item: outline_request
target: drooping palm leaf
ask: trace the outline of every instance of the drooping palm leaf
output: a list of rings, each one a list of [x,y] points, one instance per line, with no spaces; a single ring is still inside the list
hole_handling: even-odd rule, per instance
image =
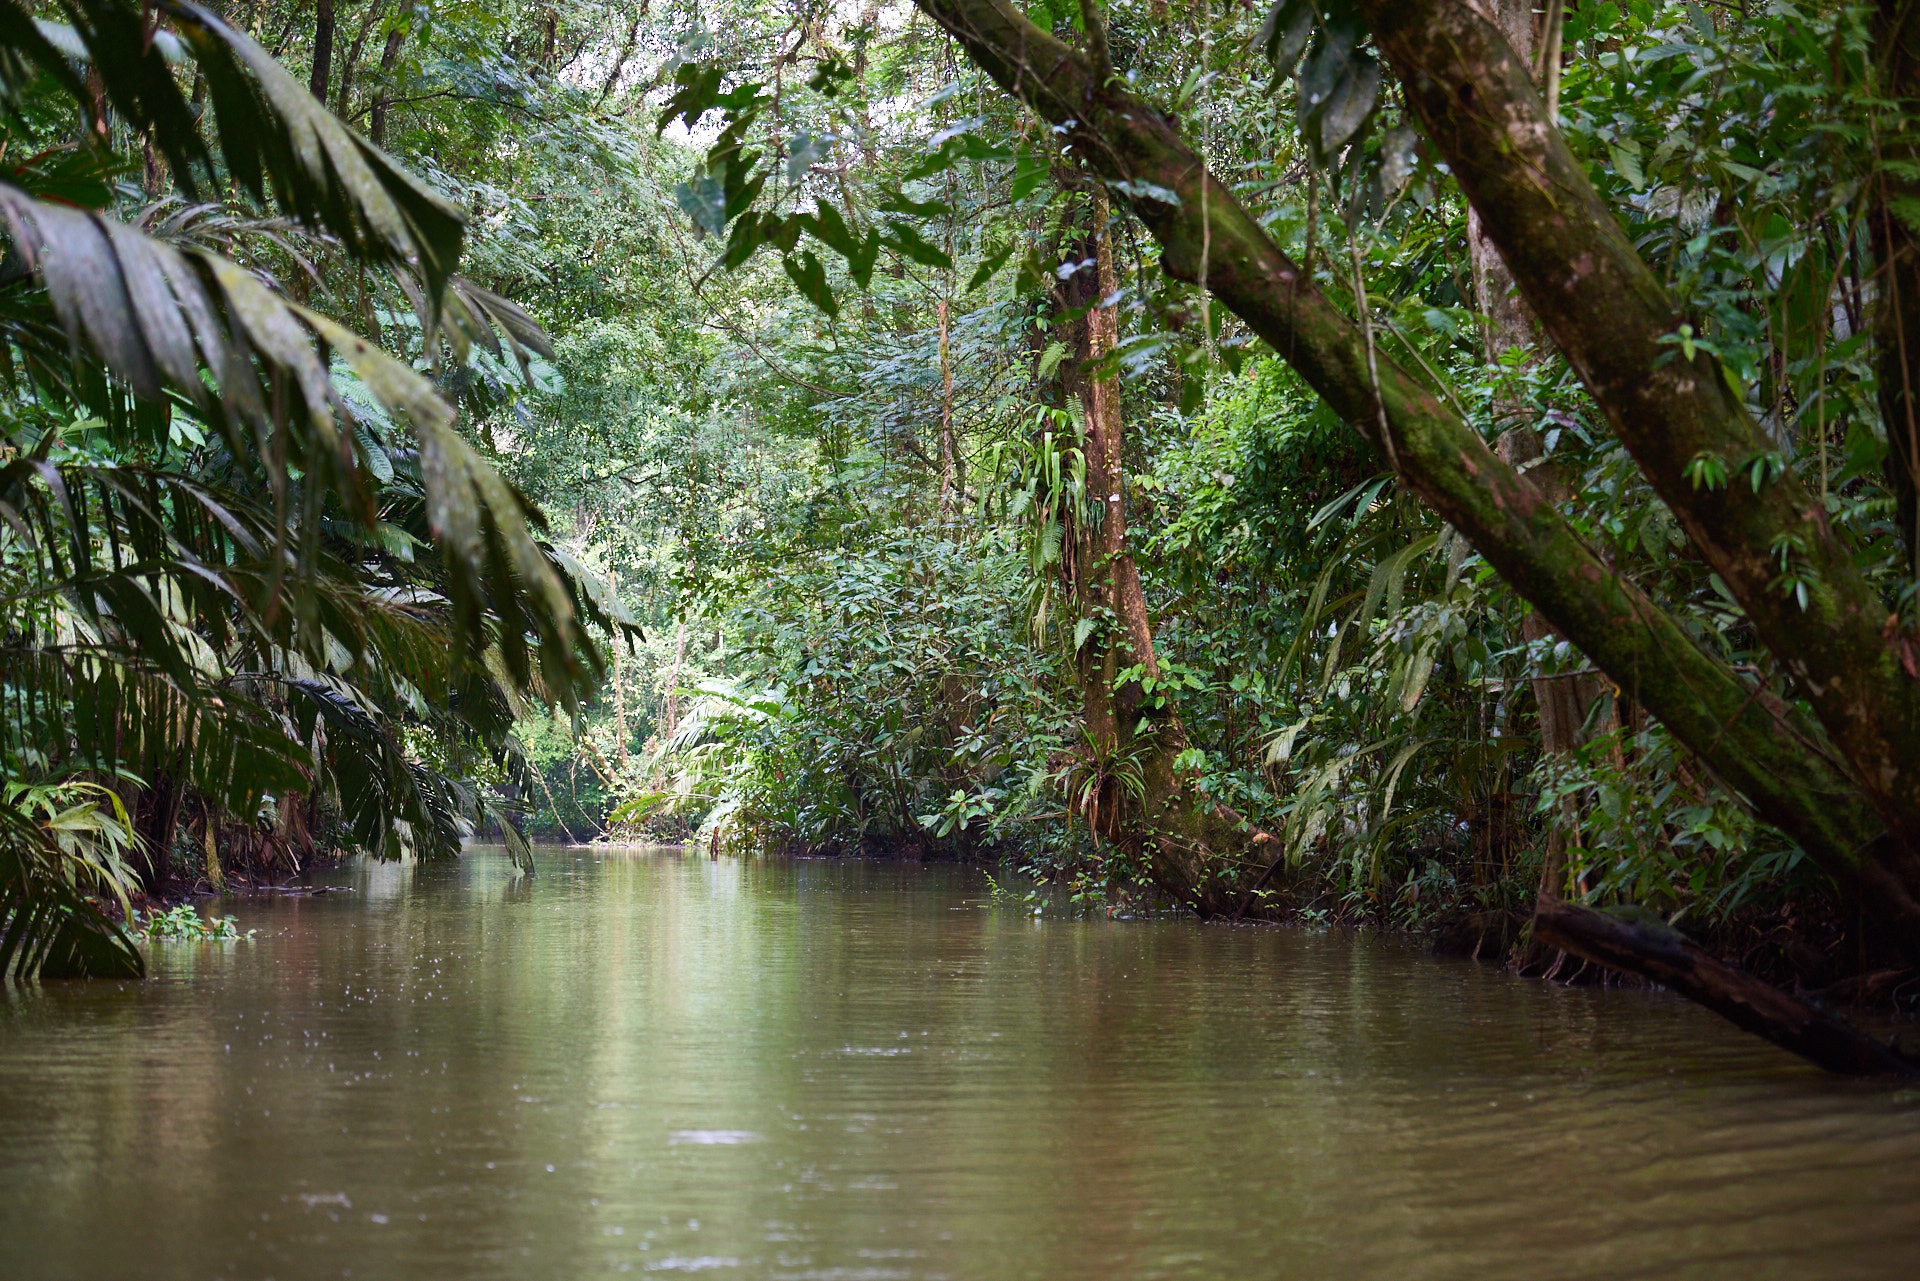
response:
[[[586,674],[590,652],[567,586],[535,536],[543,523],[537,511],[474,452],[452,427],[453,410],[423,376],[331,319],[282,297],[225,257],[162,243],[100,213],[50,204],[0,182],[0,209],[27,264],[39,272],[54,312],[72,342],[150,400],[170,390],[228,429],[231,446],[299,465],[312,481],[326,482],[368,524],[375,520],[364,442],[337,425],[353,419],[314,347],[322,339],[396,419],[410,425],[417,440],[432,532],[443,544],[458,636],[464,646],[480,647],[482,616],[491,609],[501,618],[500,643],[516,682],[531,679],[532,636],[550,689],[569,690]],[[276,414],[256,369],[296,397],[304,415]],[[496,299],[486,314],[504,316],[512,305]]]
[[[199,122],[159,44],[148,38],[148,15],[156,7],[170,19],[206,77],[225,170],[259,200],[271,196],[284,212],[332,234],[358,259],[417,271],[427,283],[429,300],[439,299],[460,255],[465,215],[332,114],[254,40],[191,0],[164,0],[152,7],[115,0],[63,0],[60,5],[116,111],[137,131],[150,134],[186,192],[217,189],[220,179]],[[12,96],[28,69],[47,72],[85,109],[91,101],[71,59],[50,41],[19,0],[0,0],[0,91]]]
[[[423,375],[234,262],[220,231],[234,217],[202,205],[129,225],[98,211],[119,168],[102,147],[92,168],[29,162],[0,187],[0,214],[12,241],[0,287],[0,376],[13,387],[93,408],[113,441],[165,444],[168,405],[214,422],[226,440],[225,489],[161,468],[74,465],[47,453],[55,431],[0,468],[0,515],[16,540],[4,573],[12,606],[4,646],[5,757],[63,770],[164,774],[235,818],[250,820],[263,800],[323,785],[343,802],[356,843],[379,854],[447,855],[487,812],[486,797],[408,757],[396,728],[410,716],[504,752],[519,691],[573,704],[601,668],[580,622],[615,620],[542,538],[541,516],[453,431],[454,410]],[[531,355],[553,356],[542,330],[516,304],[453,276],[464,216],[336,119],[252,40],[191,0],[57,0],[65,25],[34,19],[19,0],[0,0],[0,105],[15,105],[44,72],[93,121],[93,83],[104,86],[116,122],[152,140],[189,196],[236,181],[287,219],[264,233],[302,265],[290,236],[392,271],[421,319],[429,357],[511,354],[527,376]],[[0,831],[13,862],[0,862],[0,969],[117,973],[113,930],[51,857],[27,827]],[[394,496],[414,494],[434,545],[396,577],[379,550]],[[216,150],[173,68],[190,52],[211,93]],[[342,365],[374,397],[383,429],[358,421],[332,375]],[[153,38],[156,10],[180,36]],[[392,448],[400,431],[412,433],[418,449]]]
[[[531,379],[529,354],[536,354],[550,360],[556,355],[547,334],[517,303],[458,276],[450,278],[444,304],[445,331],[452,342],[456,361],[465,363],[469,347],[477,345],[498,359],[510,352],[525,378]]]
[[[0,978],[140,978],[145,973],[144,959],[122,930],[88,900],[86,889],[71,876],[71,861],[42,827],[11,804],[0,803]]]

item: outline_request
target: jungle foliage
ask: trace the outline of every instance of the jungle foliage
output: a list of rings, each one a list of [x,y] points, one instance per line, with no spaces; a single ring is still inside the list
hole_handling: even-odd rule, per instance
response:
[[[390,856],[448,857],[480,820],[519,836],[481,775],[515,765],[514,723],[530,698],[573,707],[600,682],[604,665],[586,625],[617,626],[563,552],[542,537],[543,519],[456,430],[457,401],[489,401],[461,378],[472,360],[551,352],[545,335],[516,304],[456,275],[467,215],[338,119],[249,35],[192,3],[156,11],[100,0],[34,16],[9,2],[0,12],[0,84],[8,128],[0,203],[10,232],[0,319],[7,415],[0,480],[6,712],[0,745],[9,781],[0,823],[0,973],[137,974],[141,957],[98,903],[167,889],[178,843],[216,887],[237,853],[294,865],[315,851],[315,811],[326,811],[332,843]],[[358,336],[349,323],[384,320],[394,352]],[[147,189],[127,181],[145,159]]]
[[[708,851],[910,852],[997,860],[1090,912],[1159,908],[1432,926],[1465,949],[1564,974],[1589,955],[1679,982],[1682,935],[1781,985],[1852,997],[1890,989],[1920,961],[1916,440],[1907,322],[1920,326],[1913,84],[1920,33],[1907,4],[1284,0],[1267,6],[976,0],[300,4],[2,0],[5,466],[7,890],[20,939],[117,939],[94,906],[152,880],[187,845],[216,882],[223,842],[279,859],[307,843],[435,855],[510,809],[553,836],[690,839]]]

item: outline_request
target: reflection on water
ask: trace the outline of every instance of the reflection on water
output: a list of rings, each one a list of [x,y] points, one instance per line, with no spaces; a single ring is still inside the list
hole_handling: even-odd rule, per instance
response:
[[[843,862],[725,863],[661,853],[544,853],[538,880],[518,880],[500,855],[479,851],[451,867],[353,866],[334,878],[357,892],[239,905],[252,944],[159,946],[148,983],[58,985],[0,993],[0,1277],[572,1277],[631,1271],[798,1278],[1427,1277],[1906,1277],[1920,1257],[1920,1093],[1831,1081],[1660,995],[1553,990],[1379,940],[1177,922],[1043,921],[991,910],[977,873]]]

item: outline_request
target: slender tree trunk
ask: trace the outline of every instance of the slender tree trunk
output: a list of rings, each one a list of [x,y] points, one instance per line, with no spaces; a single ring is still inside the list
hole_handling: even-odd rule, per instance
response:
[[[1540,342],[1539,328],[1512,275],[1475,209],[1468,207],[1467,233],[1471,270],[1487,359],[1496,380],[1533,362],[1530,353],[1516,364],[1514,353],[1529,353]],[[1544,460],[1544,445],[1530,421],[1532,407],[1509,391],[1495,393],[1493,408],[1499,432],[1496,451],[1503,462],[1527,474],[1546,501],[1557,506],[1572,497],[1573,483],[1563,468]],[[1543,753],[1563,757],[1584,743],[1587,708],[1603,693],[1604,683],[1597,677],[1536,675],[1532,679]],[[1536,61],[1536,23],[1533,0],[1482,0],[1484,13],[1502,30],[1516,55]],[[1570,798],[1546,833],[1540,892],[1563,892],[1569,831],[1578,818]],[[1522,638],[1535,645],[1560,636],[1538,610],[1530,610],[1521,621]],[[1595,727],[1598,734],[1612,729],[1610,713],[1606,724]]]
[[[367,0],[361,23],[343,61],[341,79],[337,97],[336,113],[344,119],[350,115],[350,101],[366,43],[384,11],[382,0]]]
[[[1879,401],[1890,445],[1884,472],[1897,500],[1898,524],[1907,549],[1909,572],[1920,582],[1920,503],[1915,500],[1920,484],[1920,239],[1894,209],[1920,195],[1920,181],[1913,176],[1920,150],[1905,141],[1887,141],[1895,165],[1884,164],[1875,172],[1869,221],[1879,285],[1874,312]],[[1879,0],[1876,33],[1885,94],[1910,111],[1920,103],[1920,6],[1912,0]]]
[[[93,145],[103,147],[109,143],[111,132],[109,109],[104,80],[98,68],[90,65],[85,74],[85,81],[90,107],[87,129],[89,140]]]
[[[396,28],[388,32],[379,69],[379,83],[375,92],[370,114],[369,137],[376,147],[385,147],[388,109],[391,90],[391,76],[406,38],[406,31]]]
[[[639,28],[647,13],[647,0],[643,0],[631,19],[629,29],[603,83],[598,102],[603,103],[618,86],[637,43]]]
[[[335,11],[334,0],[318,0],[309,87],[314,97],[324,106],[328,104],[335,24]]]
[[[1075,326],[1076,367],[1070,375],[1083,411],[1086,513],[1072,530],[1073,575],[1079,617],[1093,625],[1076,656],[1083,693],[1084,720],[1098,785],[1082,798],[1090,821],[1108,838],[1144,852],[1160,889],[1204,916],[1234,909],[1236,876],[1223,876],[1216,859],[1248,847],[1256,838],[1239,816],[1204,799],[1177,761],[1189,744],[1177,712],[1149,694],[1143,681],[1160,676],[1151,627],[1137,567],[1128,548],[1123,460],[1125,431],[1118,378],[1109,364],[1117,342],[1117,308],[1102,303],[1118,292],[1104,188],[1095,187],[1091,249],[1096,271],[1077,273],[1068,286],[1069,310],[1085,310]],[[1123,757],[1140,773],[1137,800],[1117,775]]]
[[[679,716],[679,703],[677,692],[685,658],[687,629],[685,618],[681,617],[677,628],[674,660],[667,682],[663,710],[663,720],[666,736],[670,737],[677,731]]]
[[[955,503],[956,450],[953,425],[953,379],[950,355],[950,304],[944,297],[938,304],[939,344],[939,362],[942,387],[940,426],[940,508],[943,516],[950,516]]]
[[[623,770],[629,765],[629,737],[627,728],[620,638],[616,636],[612,644],[612,673],[618,761]],[[618,588],[616,572],[610,567],[607,580],[610,599],[617,602]]]
[[[166,168],[150,137],[143,139],[143,189],[147,199],[151,201],[159,199],[164,190]]]

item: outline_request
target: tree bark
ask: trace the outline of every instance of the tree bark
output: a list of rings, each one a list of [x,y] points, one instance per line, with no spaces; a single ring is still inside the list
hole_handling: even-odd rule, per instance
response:
[[[1145,855],[1160,889],[1204,917],[1232,911],[1238,901],[1229,877],[1222,878],[1216,857],[1242,850],[1258,839],[1240,816],[1205,799],[1177,760],[1189,745],[1181,720],[1164,698],[1151,698],[1145,682],[1160,677],[1151,624],[1136,564],[1128,548],[1124,474],[1125,427],[1118,378],[1109,365],[1117,343],[1117,309],[1106,302],[1118,292],[1105,189],[1095,188],[1089,248],[1095,271],[1077,273],[1063,288],[1064,311],[1085,313],[1074,325],[1075,362],[1069,376],[1083,412],[1086,512],[1071,528],[1077,614],[1094,625],[1076,654],[1086,729],[1102,780],[1086,808],[1102,834]],[[1137,800],[1106,767],[1124,755],[1132,755],[1141,776]]]
[[[1920,865],[1861,797],[1854,774],[1831,755],[1820,728],[1764,688],[1756,688],[1707,651],[1633,583],[1603,562],[1529,480],[1499,459],[1442,398],[1368,342],[1181,141],[1173,122],[1114,82],[1097,85],[1079,56],[1000,0],[917,0],[988,74],[1060,129],[1071,148],[1106,181],[1128,183],[1137,211],[1164,249],[1164,268],[1177,279],[1197,281],[1202,253],[1209,255],[1208,286],[1390,461],[1397,472],[1445,519],[1468,536],[1509,584],[1756,808],[1762,817],[1794,838],[1844,886],[1866,882],[1877,889],[1864,900],[1907,939],[1920,938]]]
[[[620,653],[620,638],[616,636],[611,643],[611,670],[614,698],[614,707],[618,761],[623,771],[629,764],[630,757],[626,716],[622,663]],[[618,590],[616,571],[609,567],[607,581],[610,600],[617,604]]]
[[[1608,912],[1544,897],[1535,910],[1534,935],[1555,947],[1607,967],[1651,979],[1712,1010],[1745,1029],[1829,1071],[1849,1075],[1895,1075],[1920,1078],[1920,1061],[1877,1041],[1844,1020],[1761,981],[1709,954],[1651,913]]]
[[[1476,303],[1481,314],[1483,342],[1489,364],[1498,367],[1507,351],[1533,345],[1538,334],[1536,325],[1519,293],[1514,279],[1476,212],[1470,205],[1467,220],[1467,239]],[[1534,49],[1533,0],[1485,0],[1491,7],[1487,15],[1497,23],[1516,53],[1530,58]],[[1496,413],[1503,421],[1522,408],[1509,400],[1496,403]]]
[[[956,447],[953,424],[953,380],[950,352],[950,304],[944,297],[938,304],[938,352],[942,390],[940,424],[940,486],[939,505],[943,518],[949,516],[955,503]]]
[[[1539,339],[1538,326],[1520,295],[1513,276],[1474,209],[1468,207],[1467,238],[1472,277],[1486,358],[1495,378],[1533,363],[1532,350]],[[1564,470],[1544,460],[1544,448],[1527,403],[1504,390],[1495,393],[1492,410],[1501,429],[1495,449],[1502,461],[1527,475],[1546,501],[1558,506],[1571,498],[1573,487]],[[1599,682],[1591,677],[1534,675],[1531,679],[1543,754],[1562,757],[1581,745],[1586,709],[1599,692]],[[1541,893],[1566,893],[1564,882],[1569,831],[1578,820],[1574,803],[1567,799],[1546,832],[1540,881]],[[1532,59],[1536,45],[1533,0],[1491,0],[1487,14],[1500,28],[1517,55]],[[1537,610],[1529,610],[1519,623],[1523,639],[1537,645],[1558,635]],[[1525,353],[1515,365],[1513,353]]]
[[[309,87],[314,97],[324,106],[328,104],[335,24],[334,0],[318,0]]]
[[[137,823],[139,836],[147,857],[147,874],[144,879],[145,892],[151,897],[159,897],[167,891],[171,878],[171,850],[184,796],[182,787],[171,768],[162,766],[151,771],[148,789],[139,808]]]
[[[1920,915],[1920,773],[1906,764],[1920,759],[1920,647],[1899,629],[1846,542],[1830,529],[1823,502],[1784,468],[1754,484],[1749,469],[1774,455],[1715,358],[1698,348],[1689,360],[1669,341],[1687,320],[1637,252],[1550,121],[1527,66],[1490,22],[1459,0],[1361,1],[1360,7],[1406,91],[1408,103],[1475,207],[1532,309],[1693,544],[1740,602],[1757,633],[1793,679],[1851,769],[1857,787],[1890,830],[1892,848],[1867,866],[1899,873],[1871,886],[1912,923]],[[1703,484],[1693,466],[1703,457],[1717,462],[1729,481]]]
[[[1879,402],[1890,445],[1884,473],[1895,496],[1899,530],[1907,548],[1909,572],[1920,582],[1920,504],[1915,501],[1920,482],[1920,239],[1895,211],[1896,202],[1914,200],[1920,193],[1913,166],[1920,165],[1920,151],[1900,135],[1886,144],[1900,166],[1884,165],[1874,175],[1869,223],[1879,286],[1873,315]],[[1879,0],[1875,34],[1885,95],[1910,111],[1920,106],[1920,6],[1913,0]]]
[[[387,34],[379,70],[379,81],[371,107],[369,131],[370,139],[376,147],[385,147],[388,106],[391,87],[391,76],[406,38],[406,31],[396,27]]]
[[[336,114],[344,119],[349,117],[351,96],[365,45],[383,11],[381,0],[367,0],[366,9],[358,30],[342,62],[342,73],[337,98]]]
[[[679,716],[679,701],[676,693],[684,663],[687,631],[685,620],[682,616],[677,629],[675,655],[666,686],[663,708],[663,720],[666,736],[670,737],[677,731]]]

